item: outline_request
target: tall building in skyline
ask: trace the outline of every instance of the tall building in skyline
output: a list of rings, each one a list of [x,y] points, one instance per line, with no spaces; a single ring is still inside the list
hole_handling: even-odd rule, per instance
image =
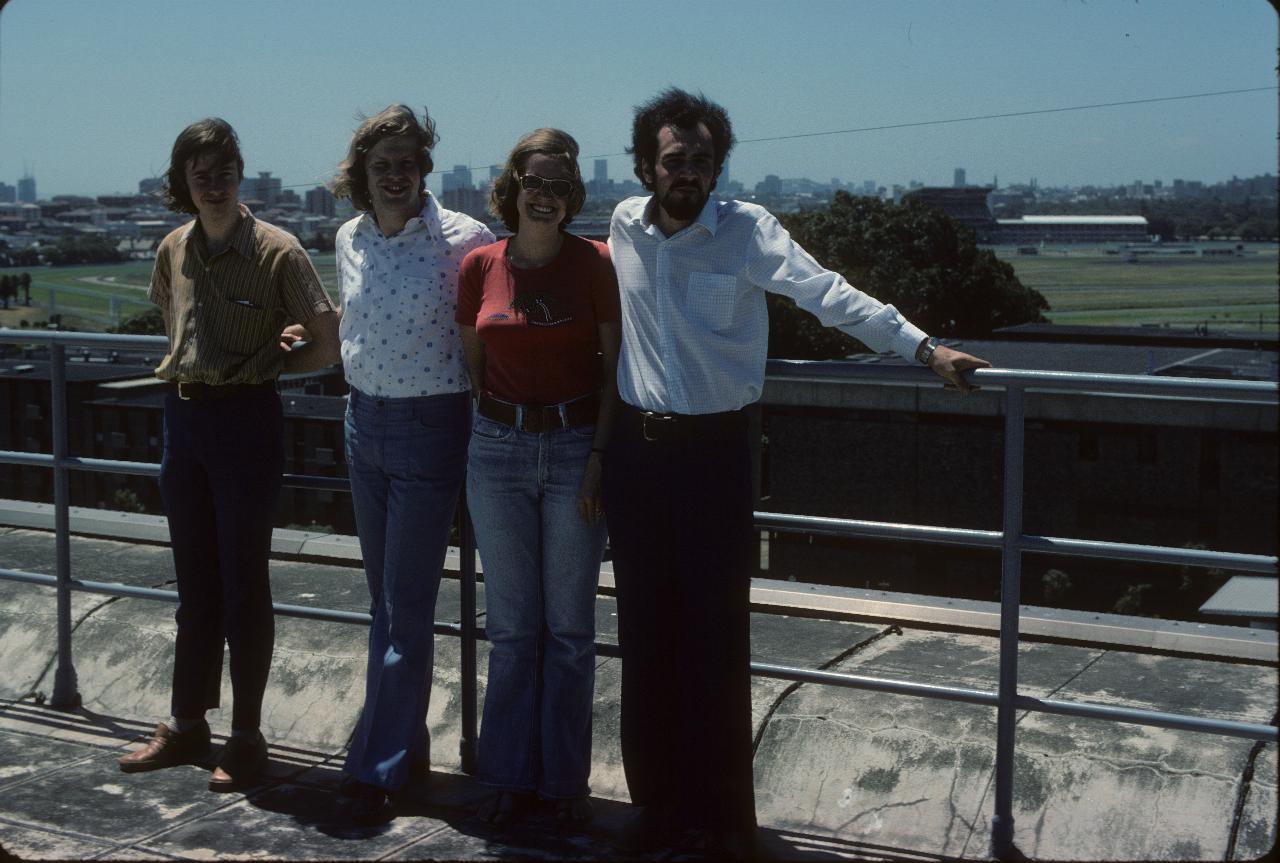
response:
[[[17,199],[17,192],[16,187],[12,186],[0,181],[0,203],[15,203]]]
[[[596,184],[602,186],[608,182],[608,159],[594,159],[594,169],[593,178]]]
[[[309,214],[331,217],[335,216],[336,210],[336,200],[330,191],[323,186],[317,186],[305,192],[305,199],[304,210]]]
[[[466,164],[456,164],[451,171],[442,175],[442,192],[446,194],[461,189],[473,189],[472,172]]]
[[[36,180],[34,176],[29,174],[25,174],[18,180],[17,189],[17,197],[19,202],[26,203],[35,203],[37,199],[36,184]]]
[[[964,168],[958,168],[960,167],[954,169],[954,179],[953,186],[956,188],[963,188],[967,185],[966,180],[966,172]]]
[[[260,171],[257,178],[245,177],[242,181],[240,191],[241,200],[255,200],[269,206],[275,204],[279,199],[282,189],[282,182],[280,178],[272,176],[272,171]]]

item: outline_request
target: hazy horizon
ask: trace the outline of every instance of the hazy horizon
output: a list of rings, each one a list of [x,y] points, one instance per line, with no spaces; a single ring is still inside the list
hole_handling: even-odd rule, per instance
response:
[[[1263,1],[1086,4],[1077,0],[910,2],[687,3],[668,0],[628,5],[574,1],[480,7],[371,1],[358,9],[332,0],[183,4],[150,0],[111,4],[74,0],[11,0],[0,9],[0,181],[12,184],[30,167],[39,195],[127,193],[164,169],[174,136],[190,121],[213,114],[230,120],[241,137],[248,175],[268,170],[299,191],[325,181],[342,156],[357,116],[396,102],[429,107],[441,134],[432,186],[455,164],[467,164],[480,182],[522,133],[541,125],[561,126],[578,139],[587,177],[594,158],[608,158],[612,180],[632,178],[628,142],[633,106],[670,84],[704,92],[728,108],[740,143],[731,156],[731,177],[750,187],[767,174],[858,183],[950,185],[957,166],[972,184],[1038,182],[1042,187],[1123,184],[1180,178],[1213,183],[1277,171],[1276,13]],[[1261,91],[1071,111],[1063,108],[1255,88]],[[1034,111],[1049,113],[938,124],[961,118]]]

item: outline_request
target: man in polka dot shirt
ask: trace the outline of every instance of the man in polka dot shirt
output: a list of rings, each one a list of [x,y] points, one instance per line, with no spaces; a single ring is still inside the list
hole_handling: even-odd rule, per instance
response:
[[[425,721],[432,677],[434,607],[453,515],[463,475],[469,428],[468,379],[455,316],[458,268],[467,251],[494,241],[493,233],[475,219],[441,208],[425,187],[436,137],[433,123],[425,111],[420,121],[408,106],[394,105],[360,123],[331,188],[338,197],[348,197],[362,214],[340,227],[335,240],[341,312],[341,353],[350,395],[345,427],[348,468],[372,611],[364,707],[344,766],[349,776],[339,790],[354,821],[370,822],[390,816],[397,792],[424,773],[430,757]]]

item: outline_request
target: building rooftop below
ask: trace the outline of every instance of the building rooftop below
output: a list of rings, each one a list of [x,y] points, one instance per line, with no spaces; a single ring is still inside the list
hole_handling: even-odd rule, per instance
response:
[[[1275,578],[1237,575],[1232,577],[1208,600],[1200,608],[1200,612],[1207,615],[1246,618],[1258,621],[1270,621],[1274,629],[1280,599]]]

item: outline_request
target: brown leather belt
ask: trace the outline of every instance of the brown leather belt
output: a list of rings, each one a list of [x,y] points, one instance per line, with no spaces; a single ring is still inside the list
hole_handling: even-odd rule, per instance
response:
[[[722,436],[741,432],[746,428],[747,420],[745,410],[692,415],[652,412],[640,409],[623,402],[618,420],[619,424],[639,432],[640,437],[649,442],[684,440]]]
[[[599,394],[593,394],[558,405],[519,405],[499,400],[487,394],[481,394],[477,402],[477,413],[487,418],[530,433],[539,433],[560,428],[595,424],[599,409]]]
[[[253,384],[238,384],[214,385],[197,382],[175,382],[174,391],[180,400],[205,399],[218,399],[242,396],[258,395],[276,392],[276,381],[266,381]]]

